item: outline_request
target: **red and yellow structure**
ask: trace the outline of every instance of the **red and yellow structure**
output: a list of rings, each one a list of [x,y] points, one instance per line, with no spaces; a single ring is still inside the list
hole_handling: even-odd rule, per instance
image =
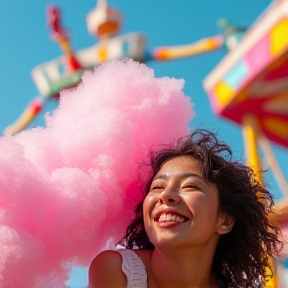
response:
[[[265,144],[271,142],[288,148],[288,1],[276,1],[264,12],[246,33],[241,42],[231,51],[207,77],[204,81],[204,87],[209,96],[211,105],[215,114],[237,123],[243,126],[243,136],[245,141],[246,155],[248,164],[253,167],[261,181],[261,161],[259,155],[259,145],[269,159],[273,157]],[[279,183],[282,183],[283,193],[287,192],[287,185],[280,170],[274,170]],[[266,288],[281,288],[278,283],[277,277],[275,276],[266,283]]]

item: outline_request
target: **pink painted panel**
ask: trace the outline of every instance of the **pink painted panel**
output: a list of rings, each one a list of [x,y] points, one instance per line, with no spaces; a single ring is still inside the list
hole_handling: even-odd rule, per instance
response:
[[[254,74],[258,74],[270,61],[272,57],[271,56],[269,52],[270,42],[270,40],[266,35],[259,43],[248,52],[244,58],[251,72],[251,77],[257,76]]]

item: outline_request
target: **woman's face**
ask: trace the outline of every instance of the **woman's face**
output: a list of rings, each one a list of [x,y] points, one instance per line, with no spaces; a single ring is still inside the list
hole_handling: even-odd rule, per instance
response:
[[[219,210],[218,193],[216,184],[207,182],[203,177],[203,173],[200,165],[192,157],[186,156],[179,156],[171,159],[165,162],[159,171],[155,176],[150,187],[150,191],[144,200],[143,209],[145,229],[150,240],[156,247],[162,245],[177,246],[182,245],[186,246],[207,244],[211,241],[215,244],[218,242],[220,232],[219,228],[224,219]]]

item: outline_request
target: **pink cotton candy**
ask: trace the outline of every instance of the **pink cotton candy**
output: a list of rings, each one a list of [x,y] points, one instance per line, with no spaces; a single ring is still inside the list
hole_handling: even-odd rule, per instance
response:
[[[0,138],[0,286],[30,288],[34,285],[45,287],[60,287],[67,278],[71,264],[86,265],[91,261],[93,256],[104,248],[109,238],[113,238],[115,242],[121,239],[131,218],[131,212],[136,204],[136,200],[141,198],[139,174],[139,163],[149,162],[148,152],[150,147],[160,144],[170,143],[174,139],[189,133],[189,122],[194,115],[191,101],[182,92],[184,81],[167,78],[154,78],[153,70],[144,65],[129,60],[124,62],[117,61],[104,64],[93,72],[87,72],[83,77],[82,83],[76,88],[62,93],[59,106],[46,120],[46,127],[23,131],[12,138]]]

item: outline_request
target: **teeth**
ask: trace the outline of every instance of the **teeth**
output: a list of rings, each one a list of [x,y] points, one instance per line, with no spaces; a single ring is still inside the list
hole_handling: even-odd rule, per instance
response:
[[[172,215],[171,218],[171,220],[176,221],[178,220],[178,216],[174,215]]]
[[[161,214],[159,218],[158,222],[165,221],[170,221],[177,222],[181,223],[185,221],[185,219],[183,217],[172,214]]]

